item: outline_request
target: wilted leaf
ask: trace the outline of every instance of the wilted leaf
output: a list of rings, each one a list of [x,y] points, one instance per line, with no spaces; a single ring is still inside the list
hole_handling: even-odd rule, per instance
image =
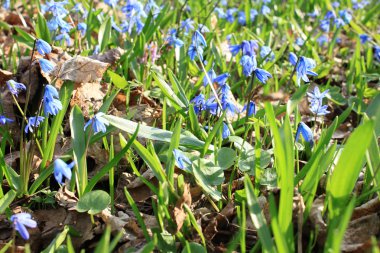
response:
[[[102,78],[104,73],[110,64],[95,60],[88,57],[76,56],[58,65],[55,69],[51,74],[52,76],[56,76],[60,79],[65,80],[69,80],[78,83],[100,82]]]
[[[175,207],[174,208],[173,215],[177,225],[177,232],[180,231],[186,218],[186,212],[183,207],[184,204],[188,205],[186,206],[191,206],[192,200],[191,194],[190,192],[190,188],[189,184],[185,184],[184,186],[183,193],[180,199],[178,199]]]

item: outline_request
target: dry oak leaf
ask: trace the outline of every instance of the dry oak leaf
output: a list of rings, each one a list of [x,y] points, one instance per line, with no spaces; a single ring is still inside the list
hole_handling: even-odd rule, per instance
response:
[[[51,76],[57,76],[59,79],[72,81],[76,83],[81,83],[100,82],[106,69],[111,65],[106,63],[86,57],[80,56],[76,56],[64,62],[58,66],[52,71]]]

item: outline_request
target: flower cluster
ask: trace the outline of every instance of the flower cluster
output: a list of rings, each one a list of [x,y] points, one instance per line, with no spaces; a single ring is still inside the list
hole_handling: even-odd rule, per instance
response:
[[[196,30],[193,35],[192,37],[191,44],[189,47],[188,52],[188,54],[191,60],[194,60],[197,55],[199,57],[202,62],[203,60],[203,55],[204,47],[208,46],[205,39],[199,30]]]
[[[54,115],[56,115],[61,109],[62,111],[62,104],[60,100],[59,99],[58,90],[57,92],[56,88],[49,84],[47,85],[46,85],[44,94],[43,98],[44,106],[44,110],[45,116],[49,116],[49,114]]]
[[[328,93],[329,90],[328,89],[321,93],[318,87],[319,86],[315,86],[314,91],[309,93],[308,91],[307,95],[310,103],[310,109],[313,114],[317,116],[323,116],[329,113],[329,111],[327,111],[328,106],[327,105],[323,105],[323,98],[325,98]]]
[[[271,11],[271,9],[264,3],[259,10],[259,11],[255,9],[250,9],[249,11],[249,15],[247,18],[245,11],[240,11],[239,12],[237,8],[229,8],[225,10],[223,8],[219,7],[215,8],[215,13],[217,14],[218,18],[225,20],[230,23],[233,23],[237,18],[237,22],[244,27],[247,23],[248,18],[250,22],[254,22],[256,18],[259,14],[259,12],[263,15],[268,15]],[[269,1],[265,1],[263,2],[267,2]]]
[[[315,76],[319,75],[318,74],[312,71],[316,66],[316,64],[314,60],[313,59],[302,56],[298,59],[298,58],[295,54],[291,52],[289,55],[289,60],[290,62],[295,68],[296,73],[297,77],[297,85],[300,86],[300,82],[301,78],[304,82],[309,82],[309,79],[307,75]]]
[[[241,49],[243,56],[242,57],[240,61],[240,63],[243,68],[243,73],[246,77],[251,76],[253,72],[257,78],[261,83],[265,84],[268,79],[272,77],[272,75],[267,71],[263,69],[257,67],[256,53],[255,50],[259,48],[258,47],[257,41],[253,40],[247,41],[244,40],[240,45],[230,45],[230,48],[229,46],[231,52],[234,56],[238,54]],[[265,46],[264,48],[264,52],[262,48],[262,52],[263,51],[262,55],[268,51],[268,50]],[[269,47],[269,51],[268,53],[271,51]],[[269,57],[273,57],[270,55],[269,53]],[[263,57],[265,58],[267,54]]]

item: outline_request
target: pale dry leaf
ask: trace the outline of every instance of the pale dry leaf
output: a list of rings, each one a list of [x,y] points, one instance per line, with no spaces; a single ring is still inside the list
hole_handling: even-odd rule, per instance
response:
[[[81,83],[100,82],[102,78],[104,73],[110,64],[95,60],[88,57],[79,56],[75,56],[59,65],[51,72],[51,76],[57,76],[59,79],[72,81],[76,83]]]
[[[185,204],[189,207],[191,206],[192,200],[191,194],[190,191],[190,186],[189,184],[185,184],[184,186],[183,193],[180,199],[178,199],[175,207],[173,213],[173,215],[177,225],[177,232],[181,230],[182,227],[187,215],[185,210],[184,209],[184,204]]]

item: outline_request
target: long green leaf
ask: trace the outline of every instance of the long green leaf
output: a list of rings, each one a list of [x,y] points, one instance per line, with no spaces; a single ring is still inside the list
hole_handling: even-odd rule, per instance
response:
[[[9,206],[13,201],[15,198],[17,194],[17,192],[13,190],[9,190],[0,200],[0,214],[4,213],[4,212]]]
[[[173,135],[171,131],[164,130],[152,127],[142,125],[140,127],[138,136],[141,137],[152,140],[160,141],[170,143]],[[134,133],[138,125],[136,122],[118,117],[109,115],[102,116],[109,121],[109,123],[117,128],[130,134]],[[205,144],[204,142],[192,136],[188,136],[181,134],[180,137],[180,145],[184,146],[198,150],[202,150]],[[211,144],[208,148],[208,150],[214,150],[214,148]]]
[[[329,209],[330,219],[340,216],[348,203],[347,202],[354,187],[358,176],[362,168],[364,157],[365,159],[365,153],[370,143],[372,136],[370,133],[372,133],[374,125],[373,121],[368,121],[357,128],[356,128],[349,138],[343,149],[338,162],[328,182],[327,191],[329,203]]]
[[[79,185],[77,185],[78,191],[80,196],[84,193],[86,188],[88,179],[87,176],[86,152],[86,135],[84,131],[84,118],[81,110],[79,106],[75,105],[72,110],[70,115],[70,119],[71,135],[73,142],[73,149],[74,159],[76,163],[78,170],[78,181]]]
[[[247,200],[248,206],[248,210],[252,221],[257,230],[258,235],[260,240],[262,244],[263,250],[265,252],[276,252],[269,229],[267,225],[263,214],[255,194],[253,186],[248,175],[245,175],[244,180],[245,189]]]

